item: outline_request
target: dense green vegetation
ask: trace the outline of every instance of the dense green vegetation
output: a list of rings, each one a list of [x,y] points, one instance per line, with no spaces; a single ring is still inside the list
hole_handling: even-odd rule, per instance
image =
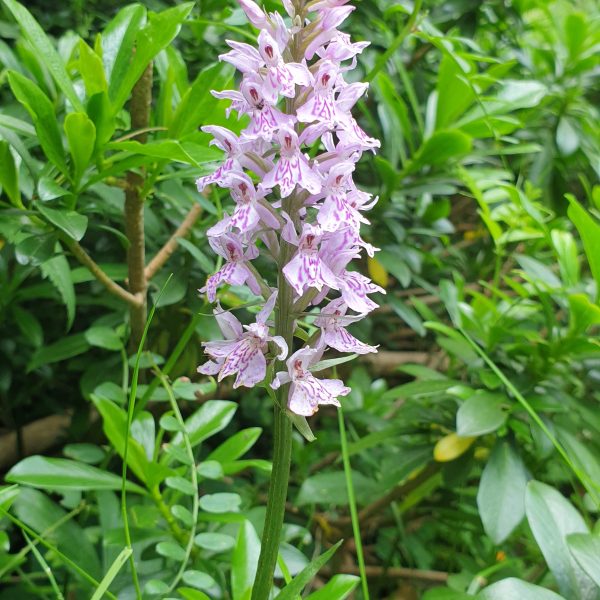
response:
[[[379,197],[362,236],[382,250],[357,266],[388,292],[375,298],[382,307],[351,329],[355,336],[379,347],[379,353],[335,366],[352,390],[339,410],[324,408],[308,422],[313,433],[295,430],[290,487],[276,580],[280,598],[407,600],[598,600],[600,596],[600,304],[600,7],[595,0],[424,1],[361,0],[345,26],[355,39],[370,41],[350,77],[372,85],[354,112],[364,129],[381,140],[381,150],[357,165],[356,184]],[[205,233],[232,203],[224,189],[196,192],[195,178],[213,171],[222,154],[198,128],[217,123],[239,132],[243,125],[225,117],[226,104],[209,94],[235,85],[233,68],[218,60],[227,39],[252,42],[256,34],[235,1],[197,3],[74,1],[50,12],[44,2],[0,1],[0,463],[5,472],[0,492],[0,599],[137,597],[239,600],[249,598],[260,545],[272,453],[273,402],[264,388],[238,389],[195,372],[203,360],[201,342],[221,337],[209,304],[196,292],[219,265]],[[234,286],[219,289],[219,301],[248,323],[254,310],[253,298]],[[136,89],[145,80],[152,97],[148,112],[135,105]],[[302,323],[307,337],[316,331],[310,316]],[[268,0],[268,10],[282,9],[279,2]]]

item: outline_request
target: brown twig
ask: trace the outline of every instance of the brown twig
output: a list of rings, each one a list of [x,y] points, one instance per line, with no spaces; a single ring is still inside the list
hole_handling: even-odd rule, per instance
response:
[[[368,505],[359,512],[358,519],[361,524],[365,524],[367,520],[372,516],[382,512],[393,502],[406,496],[413,491],[439,471],[441,466],[439,463],[431,463],[413,478],[395,487],[385,495]],[[343,526],[347,526],[351,525],[351,521],[350,517],[342,517],[334,525]]]
[[[371,566],[367,565],[365,568],[367,577],[377,578],[382,577],[417,580],[429,582],[444,583],[447,581],[449,575],[447,572],[415,569],[399,567],[389,567]],[[353,574],[360,575],[358,567],[354,566],[344,566],[343,571],[349,574]],[[320,572],[324,575],[334,575],[331,571],[325,568]]]
[[[137,172],[129,171],[126,176],[128,185],[125,191],[125,232],[130,244],[127,253],[128,275],[128,284],[131,293],[142,299],[141,303],[130,308],[131,337],[130,344],[132,348],[137,348],[142,337],[147,315],[147,283],[145,272],[144,198],[141,193],[145,178]],[[141,143],[146,143],[147,133],[143,131],[147,128],[149,124],[152,94],[153,66],[151,62],[131,91],[130,109],[132,129],[142,131],[137,137]]]
[[[129,292],[118,284],[105,273],[102,269],[89,255],[79,243],[75,240],[66,236],[61,238],[78,261],[90,271],[98,281],[104,285],[107,290],[133,307],[138,307],[142,305],[143,301],[141,297]]]
[[[148,282],[166,262],[176,249],[178,245],[178,239],[186,237],[199,217],[202,211],[202,207],[198,204],[194,204],[184,219],[176,230],[169,239],[151,260],[145,268],[145,277]]]

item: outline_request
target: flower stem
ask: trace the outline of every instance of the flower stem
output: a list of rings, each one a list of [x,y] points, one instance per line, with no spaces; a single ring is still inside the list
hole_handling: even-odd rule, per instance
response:
[[[251,598],[253,600],[268,600],[273,583],[273,577],[278,555],[281,532],[283,524],[291,460],[292,436],[292,424],[286,413],[289,384],[279,387],[277,401],[274,405],[274,447],[273,462],[261,547],[256,576]],[[291,249],[289,244],[282,240],[280,253],[278,282],[279,286],[278,301],[275,316],[275,324],[276,334],[284,337],[290,349],[292,348],[294,318],[292,310],[293,299],[292,290],[281,270],[288,262]],[[276,369],[283,364],[278,362]]]

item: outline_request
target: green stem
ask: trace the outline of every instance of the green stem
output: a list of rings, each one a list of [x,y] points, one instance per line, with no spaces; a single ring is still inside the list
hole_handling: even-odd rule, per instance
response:
[[[341,443],[341,447],[347,491],[352,524],[353,535],[355,542],[356,552],[361,580],[361,585],[364,599],[369,600],[369,595],[368,584],[364,559],[360,526],[357,510],[348,447],[343,412],[341,406],[338,410],[338,420]]]
[[[251,598],[253,600],[268,600],[271,591],[284,517],[291,460],[292,436],[292,424],[286,413],[289,384],[279,387],[277,401],[274,405],[274,454],[261,547],[256,576]],[[292,290],[281,270],[287,264],[291,250],[290,245],[282,240],[278,282],[279,286],[278,303],[275,318],[276,335],[284,336],[291,353],[293,341],[293,327],[294,321],[292,308],[293,300]],[[284,366],[278,361],[275,368]]]

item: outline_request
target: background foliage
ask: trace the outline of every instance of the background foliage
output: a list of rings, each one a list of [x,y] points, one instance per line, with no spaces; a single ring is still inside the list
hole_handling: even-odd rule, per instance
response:
[[[356,555],[363,553],[371,598],[597,600],[600,574],[599,324],[600,240],[599,7],[594,0],[414,1],[362,0],[349,23],[353,36],[372,42],[358,62],[356,77],[373,84],[357,115],[368,132],[382,139],[382,151],[360,166],[356,182],[381,197],[364,236],[383,250],[361,267],[388,290],[379,310],[354,333],[381,348],[377,357],[338,366],[353,387],[340,419],[325,409],[310,422],[317,441],[296,440],[286,529],[277,579],[281,598],[295,598],[304,587],[312,600],[365,596]],[[271,402],[256,390],[241,394],[193,374],[201,359],[200,342],[219,337],[208,307],[195,291],[217,267],[204,235],[230,201],[218,189],[200,197],[192,183],[221,157],[198,127],[216,122],[235,130],[244,124],[226,121],[223,106],[208,91],[233,85],[232,69],[216,60],[227,37],[244,40],[252,34],[235,2],[121,4],[106,1],[72,2],[50,12],[43,3],[2,0],[0,18],[0,388],[4,487],[0,488],[0,597],[135,598],[131,556],[144,598],[245,598],[253,582],[269,469]],[[143,353],[136,353],[145,314],[127,284],[136,266],[125,258],[133,240],[125,206],[137,201],[143,212],[149,302],[156,305]],[[129,97],[151,60],[153,65],[152,105],[142,136]],[[221,293],[221,302],[248,316],[253,301],[232,288]],[[355,493],[361,535],[352,529],[347,484]],[[344,537],[344,542],[316,577],[331,553],[316,558]],[[170,239],[172,254],[160,254]],[[129,477],[120,477],[124,457]]]

